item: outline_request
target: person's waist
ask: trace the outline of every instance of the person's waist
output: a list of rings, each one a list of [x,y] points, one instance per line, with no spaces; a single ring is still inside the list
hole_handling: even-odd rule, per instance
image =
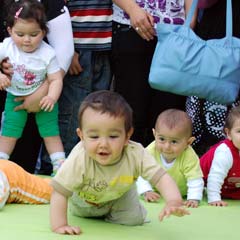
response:
[[[125,24],[120,23],[113,21],[112,25],[113,31],[117,29],[121,31],[127,31],[131,29],[133,27],[131,25]]]

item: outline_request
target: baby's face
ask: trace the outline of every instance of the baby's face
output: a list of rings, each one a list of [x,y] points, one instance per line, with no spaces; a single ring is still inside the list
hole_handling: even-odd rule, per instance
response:
[[[155,130],[155,134],[156,148],[162,155],[165,159],[169,163],[176,159],[187,147],[189,144],[189,139],[188,133],[184,132],[182,129],[178,128],[169,128],[165,125],[163,123],[161,126],[157,126]]]
[[[34,20],[30,21],[19,18],[18,18],[15,24],[12,28],[13,29],[8,28],[9,33],[14,41],[18,48],[24,52],[29,53],[33,52],[38,48],[42,41],[45,35],[45,33],[40,27],[38,23]]]
[[[83,142],[86,151],[89,156],[100,164],[103,165],[110,165],[118,161],[121,156],[124,146],[128,143],[129,137],[126,133],[125,128],[125,123],[124,118],[120,117],[115,117],[111,116],[107,113],[103,113],[96,111],[91,108],[87,108],[84,112],[82,116],[82,129],[77,130],[79,136]]]

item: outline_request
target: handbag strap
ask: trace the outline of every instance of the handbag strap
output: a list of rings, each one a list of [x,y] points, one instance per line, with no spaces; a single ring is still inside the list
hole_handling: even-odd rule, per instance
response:
[[[226,11],[226,36],[228,37],[232,37],[232,5],[232,0],[226,0],[227,4]],[[186,20],[184,24],[185,26],[190,27],[191,19],[192,21],[193,16],[198,4],[198,0],[193,0],[192,3],[191,8],[190,8],[186,18]]]

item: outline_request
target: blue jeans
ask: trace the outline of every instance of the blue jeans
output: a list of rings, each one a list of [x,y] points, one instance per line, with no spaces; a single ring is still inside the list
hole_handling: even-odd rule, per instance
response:
[[[83,70],[79,75],[71,75],[67,74],[64,79],[63,89],[59,101],[59,122],[60,134],[64,147],[65,152],[67,156],[79,140],[75,130],[78,126],[78,111],[81,103],[86,96],[90,93],[99,90],[109,89],[111,82],[112,78],[112,74],[110,65],[110,61],[111,51],[94,51],[84,50],[78,52],[80,65],[82,66]],[[51,174],[51,163],[47,153],[44,146],[42,151],[41,162],[41,168],[39,173],[48,175]],[[44,166],[47,164],[49,166]]]

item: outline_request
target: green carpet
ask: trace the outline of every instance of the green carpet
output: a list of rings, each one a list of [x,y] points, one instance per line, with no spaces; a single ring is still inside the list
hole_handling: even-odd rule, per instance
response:
[[[69,223],[73,225],[79,225],[83,232],[80,236],[59,235],[51,232],[49,225],[49,205],[38,205],[8,204],[0,213],[0,240],[59,240],[64,239],[99,240],[185,240],[234,240],[239,239],[238,227],[240,229],[240,201],[228,201],[229,207],[214,207],[208,206],[206,202],[202,202],[198,208],[194,209],[190,209],[191,215],[180,218],[172,216],[166,219],[162,222],[158,222],[158,214],[164,203],[144,203],[148,211],[148,218],[152,221],[142,226],[131,227],[112,224],[99,220],[87,219],[75,217],[69,214]]]

